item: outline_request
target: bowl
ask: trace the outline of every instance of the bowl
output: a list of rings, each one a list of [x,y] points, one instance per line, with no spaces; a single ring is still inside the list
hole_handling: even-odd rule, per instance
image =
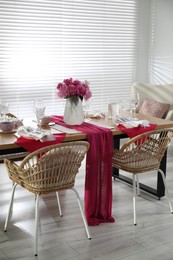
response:
[[[13,130],[15,128],[15,124],[12,122],[1,122],[0,125],[0,129],[5,132],[9,132]]]

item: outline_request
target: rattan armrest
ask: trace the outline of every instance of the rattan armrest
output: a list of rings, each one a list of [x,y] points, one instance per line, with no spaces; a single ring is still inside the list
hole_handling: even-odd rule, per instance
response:
[[[6,166],[9,177],[12,181],[18,184],[22,185],[22,176],[20,172],[21,172],[20,169],[20,167],[13,161],[9,159],[5,158],[4,161],[5,166]]]

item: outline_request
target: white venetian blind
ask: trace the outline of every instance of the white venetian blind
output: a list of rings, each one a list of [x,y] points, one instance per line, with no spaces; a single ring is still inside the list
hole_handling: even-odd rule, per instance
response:
[[[0,0],[0,97],[6,99],[10,104],[11,111],[15,113],[19,116],[32,115],[33,100],[37,97],[41,97],[45,100],[47,113],[63,113],[62,101],[57,99],[55,95],[56,85],[65,78],[73,77],[75,79],[90,81],[90,85],[93,95],[95,108],[102,109],[106,109],[107,101],[109,97],[122,98],[128,97],[131,84],[135,81],[137,61],[139,36],[139,0],[56,0]]]
[[[152,29],[150,60],[150,82],[154,84],[160,84],[173,83],[173,31],[172,27],[173,23],[173,0],[152,0]]]

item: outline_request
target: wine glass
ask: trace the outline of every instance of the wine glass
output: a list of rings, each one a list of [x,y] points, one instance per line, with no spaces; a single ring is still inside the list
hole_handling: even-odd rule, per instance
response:
[[[83,108],[85,116],[85,122],[90,121],[90,116],[92,112],[92,107],[93,99],[91,98],[87,100],[84,100],[83,103]]]
[[[5,121],[6,121],[6,115],[8,112],[9,106],[10,105],[6,102],[1,101],[0,106],[0,112],[2,115],[2,120]]]
[[[36,114],[37,122],[38,126],[42,125],[41,124],[41,121],[42,119],[45,115],[45,108],[46,108],[44,103],[42,99],[36,99],[34,102],[34,113]]]
[[[136,111],[137,106],[138,107],[140,99],[139,101],[139,94],[137,93],[133,93],[131,96],[129,103],[131,113],[133,116]]]

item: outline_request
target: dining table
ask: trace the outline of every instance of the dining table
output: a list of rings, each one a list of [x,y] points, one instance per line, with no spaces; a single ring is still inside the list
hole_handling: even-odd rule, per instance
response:
[[[87,140],[90,144],[90,151],[87,155],[86,162],[86,168],[85,189],[84,204],[86,217],[89,225],[96,225],[107,222],[113,222],[116,220],[112,215],[112,178],[117,178],[129,184],[132,184],[132,180],[124,175],[120,173],[118,169],[112,168],[111,160],[112,160],[111,156],[114,147],[119,148],[121,143],[120,143],[123,138],[130,138],[127,133],[117,127],[117,124],[114,118],[108,118],[107,114],[103,117],[94,117],[94,116],[79,126],[68,126],[63,121],[63,116],[51,115],[51,121],[55,123],[54,127],[50,125],[42,128],[49,130],[54,134],[63,133],[55,128],[56,125],[67,128],[77,130],[77,132],[65,133],[61,142],[65,142]],[[13,159],[17,159],[31,152],[18,143],[19,137],[14,130],[10,133],[4,133],[0,132],[0,159],[2,163],[5,156]],[[169,121],[164,119],[151,117],[137,113],[133,113],[134,120],[146,120],[156,129],[173,128],[173,121]],[[145,191],[159,198],[159,199],[165,195],[164,185],[159,172],[158,171],[157,180],[157,185],[156,189],[140,182],[140,188]],[[162,160],[160,167],[166,175],[167,151]],[[123,110],[119,112],[124,116],[131,116],[129,111]],[[27,124],[34,125],[34,123],[28,120]],[[101,139],[97,138],[99,134],[101,134]],[[100,143],[97,145],[98,139]]]

